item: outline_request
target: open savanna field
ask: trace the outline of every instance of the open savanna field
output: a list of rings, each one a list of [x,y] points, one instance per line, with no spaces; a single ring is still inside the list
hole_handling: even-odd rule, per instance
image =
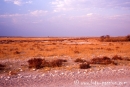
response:
[[[52,73],[60,73],[55,75],[65,74],[63,73],[67,71],[68,77],[61,77],[65,79],[66,79],[70,78],[71,79],[65,82],[67,83],[71,82],[71,86],[70,85],[70,84],[63,87],[74,87],[75,87],[73,82],[75,76],[78,80],[80,76],[76,77],[80,74],[75,71],[76,70],[81,70],[80,75],[84,76],[85,72],[88,74],[86,78],[87,78],[91,79],[90,77],[94,76],[93,78],[97,80],[100,79],[96,76],[105,75],[109,74],[108,75],[108,77],[102,76],[101,76],[102,80],[99,81],[104,81],[103,78],[108,78],[108,80],[118,77],[119,79],[119,77],[114,74],[116,73],[117,74],[119,70],[128,70],[128,71],[123,71],[128,73],[129,70],[130,72],[129,66],[130,68],[130,41],[124,41],[126,40],[122,37],[117,37],[109,38],[113,40],[111,40],[106,39],[109,41],[101,40],[104,38],[98,37],[43,37],[36,38],[32,37],[1,37],[0,40],[0,87],[17,87],[17,84],[19,87],[22,86],[17,83],[21,83],[24,78],[25,84],[26,82],[25,87],[29,84],[29,87],[31,87],[33,82],[34,87],[37,87],[38,83],[42,85],[39,87],[53,87],[53,85],[55,85],[54,87],[61,87],[59,86],[55,86],[57,85],[62,83],[63,85],[64,81],[64,80],[59,83],[52,82],[49,86],[45,83],[43,84],[47,86],[43,86],[42,80],[47,80],[47,82],[50,81],[46,79],[43,77],[49,74],[47,73],[50,73],[48,77],[49,80],[50,76],[54,81],[54,75],[52,78]],[[98,71],[100,72],[94,75],[90,75],[90,76],[89,78],[89,75],[90,71],[94,73]],[[127,79],[122,81],[125,81],[130,79],[130,77],[125,74],[126,78]],[[121,79],[124,74],[121,72],[119,72],[120,77]],[[43,79],[39,81],[41,82],[34,83],[39,80],[37,79]],[[85,80],[85,78],[83,79],[82,77],[81,81]],[[71,73],[71,75],[68,73],[70,73],[73,72],[73,76]],[[31,77],[27,78],[26,77],[27,75]],[[17,79],[22,78],[21,81]],[[15,77],[15,83],[13,80]],[[127,86],[130,86],[130,84],[127,84]],[[88,70],[86,71],[81,71],[83,70]],[[99,71],[103,72],[105,73],[99,73],[101,72]],[[62,79],[58,77],[57,77],[55,77],[60,79]],[[82,87],[81,85],[77,87]],[[111,85],[109,85],[113,87],[115,86]],[[32,80],[27,80],[27,79],[31,79]],[[115,77],[111,76],[115,75]],[[10,83],[14,83],[13,85]],[[42,78],[40,76],[41,74]],[[58,81],[60,80],[55,80]]]
[[[101,37],[82,37],[76,38],[78,37],[72,38],[71,37],[65,38],[52,37],[36,38],[29,38],[7,37],[3,37],[5,38],[0,38],[0,60],[17,60],[26,61],[30,59],[37,58],[45,59],[49,61],[59,59],[64,59],[73,61],[73,62],[70,62],[69,61],[69,65],[73,65],[73,63],[75,61],[79,59],[84,60],[87,62],[91,62],[93,58],[100,58],[107,57],[110,59],[119,60],[115,62],[121,62],[118,64],[127,65],[125,64],[130,65],[129,61],[124,61],[126,60],[130,60],[130,42],[128,41],[124,41],[123,38],[119,37],[116,37],[110,38],[111,40],[115,39],[115,41],[103,41]],[[120,57],[115,59],[113,57]],[[75,66],[69,66],[72,68]],[[76,65],[75,67],[77,67]],[[120,60],[122,61],[119,61]]]
[[[124,42],[126,41],[120,42],[102,42],[101,43],[100,38],[0,38],[0,59],[26,59],[32,57],[59,57],[68,56],[72,58],[82,58],[89,59],[95,57],[102,56],[106,56],[111,57],[116,55],[124,57],[130,57],[130,42]]]

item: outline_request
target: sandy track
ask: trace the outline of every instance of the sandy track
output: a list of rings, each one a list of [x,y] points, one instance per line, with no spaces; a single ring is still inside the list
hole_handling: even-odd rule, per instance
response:
[[[75,69],[70,71],[68,70],[53,70],[45,72],[37,71],[32,71],[22,72],[17,75],[15,75],[9,76],[5,74],[1,74],[0,77],[0,87],[130,87],[130,68],[127,66],[116,66],[113,68],[109,67],[103,68],[99,70],[95,68],[95,69],[92,70],[90,69],[83,70],[79,69]]]

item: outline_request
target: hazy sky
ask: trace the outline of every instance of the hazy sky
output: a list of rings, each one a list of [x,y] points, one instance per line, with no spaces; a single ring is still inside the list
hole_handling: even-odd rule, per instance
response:
[[[119,36],[126,35],[130,34],[130,0],[0,0],[0,36],[99,36],[109,34],[107,35],[115,36]]]

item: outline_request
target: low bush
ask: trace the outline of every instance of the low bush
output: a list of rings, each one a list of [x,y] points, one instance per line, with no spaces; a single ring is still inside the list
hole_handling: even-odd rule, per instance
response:
[[[130,59],[128,58],[124,58],[125,61],[130,61]]]
[[[0,63],[0,67],[5,67],[5,65],[1,64]]]
[[[16,51],[15,54],[20,54],[22,52]]]
[[[29,68],[36,68],[37,69],[42,68],[42,63],[43,59],[39,58],[36,58],[28,60]]]
[[[49,64],[51,63],[47,61],[44,59],[43,58],[41,66],[44,67],[50,67],[51,65]]]
[[[91,64],[101,64],[105,65],[110,64],[115,64],[116,65],[116,63],[113,63],[115,62],[110,59],[111,58],[105,57],[101,58],[97,57],[98,58],[94,58],[91,60]]]
[[[67,60],[62,59],[58,59],[51,61],[49,61],[49,62],[44,59],[39,58],[36,58],[28,60],[29,68],[34,68],[39,69],[45,67],[61,67],[63,62],[67,62]]]
[[[67,62],[67,60],[65,59],[57,59],[62,62]]]
[[[123,60],[123,58],[119,56],[116,55],[112,57],[112,60]]]
[[[66,62],[66,60],[58,59],[51,61],[50,65],[51,63],[51,67],[61,67],[63,62]]]
[[[73,62],[80,62],[81,63],[86,62],[86,60],[79,58],[78,58]]]
[[[86,69],[90,68],[90,64],[88,63],[83,63],[81,64],[80,65],[80,69]]]
[[[4,70],[6,66],[2,64],[0,64],[0,70]]]

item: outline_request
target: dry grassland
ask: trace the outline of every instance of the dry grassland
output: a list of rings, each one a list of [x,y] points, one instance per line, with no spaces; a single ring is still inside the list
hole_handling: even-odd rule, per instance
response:
[[[111,57],[115,55],[118,55],[124,57],[130,57],[130,42],[100,42],[98,39],[100,38],[0,38],[0,59],[9,59],[13,58],[18,59],[26,59],[32,57],[57,57],[68,56],[72,58],[82,58],[89,59],[95,57],[102,56],[106,56]]]

